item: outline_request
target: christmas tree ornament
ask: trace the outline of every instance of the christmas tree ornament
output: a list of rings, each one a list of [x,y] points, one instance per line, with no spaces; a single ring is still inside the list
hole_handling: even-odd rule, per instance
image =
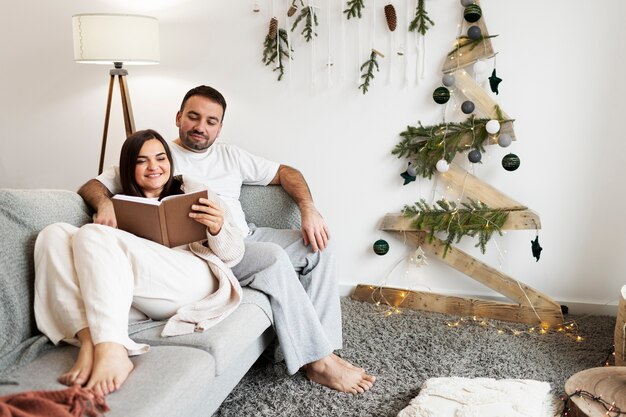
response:
[[[536,263],[540,259],[540,255],[543,248],[539,245],[538,234],[535,239],[531,241],[531,247],[532,254],[536,259]]]
[[[395,31],[395,30],[397,26],[397,16],[396,11],[393,5],[391,4],[387,4],[384,8],[384,12],[388,27],[391,32]]]
[[[375,49],[371,49],[370,58],[361,65],[360,70],[364,72],[361,76],[363,82],[357,87],[362,90],[363,94],[366,94],[369,88],[371,82],[374,78],[374,70],[379,71],[379,65],[377,59],[378,55],[379,57],[384,58],[383,54]]]
[[[268,37],[271,38],[276,38],[278,27],[278,21],[276,17],[272,17],[269,24]]]
[[[449,166],[448,162],[444,159],[440,159],[436,164],[436,168],[438,172],[443,173],[447,172],[449,170]]]
[[[461,0],[460,2],[463,7],[466,7],[472,4],[474,4],[474,0]]]
[[[467,35],[469,39],[476,40],[480,39],[482,35],[480,27],[473,25],[475,26],[470,26],[467,31]]]
[[[420,267],[426,265],[428,265],[427,258],[424,251],[422,250],[421,246],[418,246],[416,250],[413,253],[410,258],[410,260],[415,266]]]
[[[425,0],[418,0],[414,19],[410,22],[409,27],[409,31],[413,32],[417,30],[423,37],[426,33],[434,24],[433,20],[429,18],[428,13],[425,8]]]
[[[400,174],[400,175],[404,180],[403,186],[404,185],[406,185],[416,180],[416,177],[417,171],[415,167],[411,166],[411,164],[409,161],[409,165],[406,171]]]
[[[491,134],[495,134],[499,132],[500,128],[500,124],[498,120],[494,120],[492,119],[487,122],[485,126],[487,132]]]
[[[347,4],[348,8],[342,11],[346,16],[348,20],[353,17],[361,19],[362,15],[362,10],[365,6],[364,5],[364,0],[348,0]]]
[[[436,103],[441,104],[445,104],[450,98],[450,92],[447,88],[442,86],[435,89],[433,93],[433,98]]]
[[[312,41],[314,37],[318,36],[315,28],[319,25],[317,14],[313,7],[309,6],[302,9],[294,21],[291,30],[293,32],[301,21],[303,22],[303,29],[301,32],[307,42]]]
[[[466,5],[464,12],[464,17],[466,21],[472,23],[476,22],[480,19],[482,15],[482,11],[479,5],[475,4],[471,4],[467,6]]]
[[[514,171],[519,168],[520,164],[520,160],[518,156],[514,154],[510,153],[506,155],[505,155],[502,160],[502,165],[505,170],[510,171]]]
[[[454,75],[450,74],[445,74],[442,78],[442,82],[444,86],[449,87],[453,86],[455,83],[455,79]]]
[[[463,102],[461,106],[461,109],[464,114],[470,114],[475,110],[475,106],[473,102],[469,100],[467,100]]]
[[[489,78],[489,82],[492,93],[493,91],[496,95],[499,93],[498,88],[499,85],[502,80],[501,78],[497,77],[496,73],[496,69],[494,67],[492,74]]]
[[[512,140],[511,136],[505,133],[501,133],[498,139],[498,145],[504,148],[510,146],[511,142],[512,144]]]
[[[296,12],[298,8],[294,1],[289,8],[287,12],[287,16],[290,17],[292,17]]]
[[[386,254],[387,253],[388,253],[390,247],[389,246],[388,242],[382,239],[378,239],[373,245],[373,249],[376,254],[381,256]]]
[[[257,13],[260,12],[260,7],[259,3],[255,2],[253,6],[253,12]]]
[[[468,160],[472,163],[477,163],[481,161],[482,155],[479,150],[475,149],[468,153]]]
[[[486,63],[487,62],[481,61],[483,60],[478,60],[473,66],[474,73],[477,74],[482,74],[488,71],[488,67]]]

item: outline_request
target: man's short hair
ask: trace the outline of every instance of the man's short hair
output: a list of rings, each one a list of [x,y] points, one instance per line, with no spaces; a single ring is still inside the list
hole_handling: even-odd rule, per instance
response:
[[[222,121],[227,107],[225,98],[220,92],[213,88],[205,85],[201,85],[192,89],[188,91],[184,97],[180,107],[180,111],[182,112],[187,101],[187,100],[193,96],[201,96],[206,98],[218,104],[223,108],[223,112]]]

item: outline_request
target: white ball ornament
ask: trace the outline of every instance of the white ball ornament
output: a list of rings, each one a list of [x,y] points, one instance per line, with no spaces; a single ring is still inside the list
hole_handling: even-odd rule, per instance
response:
[[[482,74],[487,72],[488,71],[488,67],[487,63],[481,60],[478,60],[473,66],[474,73],[477,74]]]
[[[440,159],[436,164],[436,168],[438,172],[444,173],[448,171],[449,169],[449,165],[445,159]]]
[[[490,120],[486,123],[485,127],[487,132],[491,134],[495,134],[499,132],[500,128],[500,124],[498,120]]]

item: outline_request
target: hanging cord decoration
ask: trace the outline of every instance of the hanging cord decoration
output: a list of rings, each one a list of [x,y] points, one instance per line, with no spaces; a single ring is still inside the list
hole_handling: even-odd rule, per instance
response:
[[[278,27],[278,20],[276,17],[272,17],[269,24],[269,29],[264,42],[264,48],[262,62],[267,66],[274,62],[276,65],[273,71],[279,71],[278,80],[279,81],[283,78],[285,70],[284,59],[291,59],[293,51],[289,46],[288,35],[286,30]]]
[[[364,9],[364,0],[350,0],[346,3],[348,8],[343,11],[344,14],[346,14],[347,19],[356,18],[360,19],[362,16],[362,9]]]
[[[363,81],[358,88],[362,90],[363,94],[367,93],[371,82],[374,78],[374,68],[378,73],[379,69],[379,65],[377,61],[377,56],[384,57],[384,55],[375,49],[372,49],[369,59],[362,64],[360,68],[361,71],[365,71],[361,76]]]
[[[387,81],[389,85],[392,83],[393,65],[394,58],[393,51],[395,47],[395,31],[397,27],[397,16],[395,7],[391,4],[384,5],[384,12],[388,28],[390,32],[389,39],[389,52],[388,77]]]

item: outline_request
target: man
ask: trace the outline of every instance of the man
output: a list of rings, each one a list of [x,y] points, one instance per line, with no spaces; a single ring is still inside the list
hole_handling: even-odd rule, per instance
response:
[[[199,86],[186,93],[176,117],[176,125],[179,129],[179,137],[170,144],[176,173],[204,184],[215,192],[228,204],[238,226],[246,237],[244,259],[232,269],[240,283],[263,292],[269,297],[273,313],[275,327],[289,375],[303,369],[310,380],[342,392],[362,393],[372,388],[375,378],[334,354],[342,345],[341,314],[336,280],[334,274],[333,251],[327,226],[314,205],[306,182],[299,171],[253,155],[235,146],[215,142],[221,130],[226,106],[225,98],[216,90],[207,86]],[[273,184],[281,185],[297,204],[301,212],[302,231],[249,227],[238,199],[242,184],[264,185]],[[94,222],[116,227],[116,220],[110,196],[120,191],[118,173],[112,168],[88,182],[77,191],[95,211]]]

